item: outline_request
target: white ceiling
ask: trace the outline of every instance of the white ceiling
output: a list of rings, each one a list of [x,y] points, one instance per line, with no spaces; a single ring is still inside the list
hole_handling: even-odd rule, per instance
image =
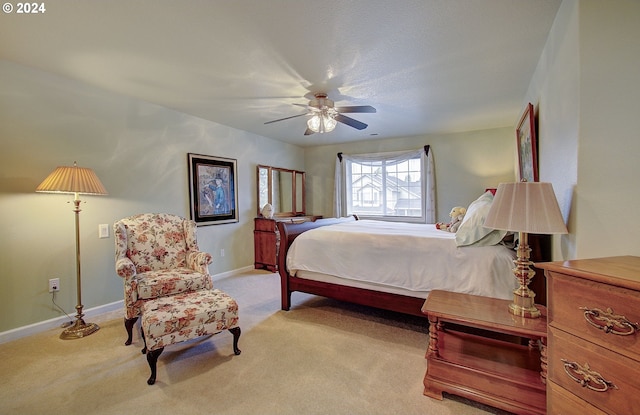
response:
[[[305,146],[390,137],[399,137],[513,126],[524,108],[522,102],[561,0],[136,0],[57,0],[44,2],[47,11],[37,15],[21,15],[14,12],[0,14],[0,58],[45,70],[259,135]],[[306,104],[314,92],[327,92],[337,105],[373,105],[377,114],[348,114],[370,126],[362,131],[341,124],[331,133],[304,136],[306,116],[266,125],[267,121],[305,112],[293,103]]]

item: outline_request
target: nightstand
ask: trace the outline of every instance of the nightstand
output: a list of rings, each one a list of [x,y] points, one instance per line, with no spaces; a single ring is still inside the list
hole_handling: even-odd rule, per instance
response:
[[[429,317],[429,343],[426,355],[427,368],[424,380],[424,395],[441,400],[443,392],[457,395],[518,414],[528,415],[537,414],[546,414],[546,345],[547,331],[546,308],[538,305],[542,318],[532,319],[512,315],[508,311],[508,304],[512,301],[444,291],[434,290],[428,296],[421,311]]]

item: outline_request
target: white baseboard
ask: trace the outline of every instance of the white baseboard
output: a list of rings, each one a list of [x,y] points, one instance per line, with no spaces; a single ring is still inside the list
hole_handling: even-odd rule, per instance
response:
[[[56,318],[9,330],[4,332],[0,332],[0,344],[45,331],[56,327],[62,329],[62,324],[70,320],[65,316],[61,316]],[[115,311],[122,310],[122,315],[124,319],[124,300],[115,302],[84,310],[84,319],[89,320]],[[222,279],[254,269],[253,266],[249,266],[218,274],[212,275],[212,280]],[[75,316],[71,315],[72,319]]]
[[[213,281],[218,280],[229,277],[249,271],[254,270],[254,265],[251,265],[237,269],[221,273],[213,275],[212,274],[212,279]]]
[[[32,324],[3,332],[0,333],[0,344],[45,331],[57,327],[62,330],[62,324],[70,320],[65,316],[55,318]],[[116,302],[95,307],[89,309],[83,310],[84,315],[83,319],[89,320],[114,311],[121,310],[124,316],[124,301],[121,300]],[[72,319],[75,315],[71,315]]]

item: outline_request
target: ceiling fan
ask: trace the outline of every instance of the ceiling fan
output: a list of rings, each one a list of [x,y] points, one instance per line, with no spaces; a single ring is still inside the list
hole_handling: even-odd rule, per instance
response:
[[[316,132],[322,133],[333,131],[338,121],[359,130],[367,128],[367,124],[346,116],[342,113],[376,113],[376,109],[371,106],[352,106],[334,107],[334,102],[327,98],[327,93],[316,93],[314,99],[310,100],[308,104],[292,104],[307,108],[307,112],[304,113],[266,122],[265,125],[285,120],[303,116],[311,116],[307,122],[307,128],[304,135],[310,135]]]

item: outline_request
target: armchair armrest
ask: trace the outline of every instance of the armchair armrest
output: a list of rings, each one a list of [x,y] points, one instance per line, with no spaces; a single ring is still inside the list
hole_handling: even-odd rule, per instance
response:
[[[118,258],[115,265],[116,272],[119,276],[128,280],[132,278],[132,277],[136,275],[136,268],[132,261],[127,257]]]
[[[200,251],[188,251],[186,257],[187,266],[191,269],[207,275],[209,274],[208,266],[212,261],[212,256],[208,253]]]

